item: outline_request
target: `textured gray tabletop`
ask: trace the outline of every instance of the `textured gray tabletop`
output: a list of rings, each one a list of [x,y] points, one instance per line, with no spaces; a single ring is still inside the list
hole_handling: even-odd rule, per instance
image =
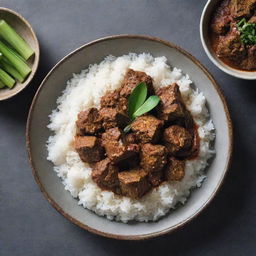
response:
[[[23,15],[32,25],[38,36],[41,47],[41,59],[38,72],[32,84],[18,96],[10,100],[0,103],[0,256],[73,255],[156,255],[217,255],[255,255],[256,243],[256,174],[254,161],[256,157],[256,138],[255,134],[256,126],[256,82],[239,80],[231,77],[218,70],[208,59],[201,46],[199,35],[199,20],[206,0],[22,0],[0,0],[1,5],[15,10]],[[233,161],[230,171],[220,192],[208,208],[195,220],[181,230],[169,235],[148,241],[135,242],[110,240],[89,233],[72,224],[52,208],[44,198],[34,180],[28,163],[25,142],[25,127],[28,111],[33,95],[43,78],[54,64],[68,53],[84,43],[104,36],[122,33],[146,34],[156,36],[174,42],[190,52],[202,62],[214,76],[222,88],[229,104],[234,125],[234,136],[235,140]]]

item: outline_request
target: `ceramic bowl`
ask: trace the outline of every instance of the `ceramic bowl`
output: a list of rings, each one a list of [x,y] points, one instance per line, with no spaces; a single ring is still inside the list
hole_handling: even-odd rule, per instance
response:
[[[56,209],[65,217],[82,228],[103,236],[119,239],[125,239],[134,240],[150,238],[157,236],[162,235],[181,227],[196,217],[211,201],[220,187],[226,174],[230,161],[232,149],[232,127],[228,109],[224,98],[219,87],[212,77],[202,65],[192,56],[188,53],[180,48],[168,42],[155,38],[145,36],[129,35],[121,35],[108,37],[91,42],[77,49],[68,55],[59,62],[55,66],[44,79],[33,100],[30,110],[27,122],[27,146],[29,158],[35,179],[45,197],[52,205]],[[71,78],[73,73],[77,73],[86,68],[93,63],[99,63],[108,55],[120,56],[130,52],[141,53],[145,52],[150,53],[155,57],[162,56],[166,56],[170,65],[180,68],[191,77],[195,85],[203,92],[206,97],[213,121],[216,128],[216,142],[215,140],[216,155],[207,172],[207,178],[200,189],[195,190],[185,205],[171,212],[157,222],[143,223],[138,222],[127,224],[111,221],[79,206],[77,200],[73,198],[65,189],[61,181],[53,170],[53,164],[46,159],[47,155],[46,142],[51,133],[46,127],[49,122],[48,117],[52,110],[56,108],[56,100],[65,88],[66,81]]]
[[[5,88],[7,89],[0,89],[0,101],[3,100],[10,98],[17,94],[21,91],[27,86],[29,85],[35,74],[38,67],[40,51],[39,48],[39,44],[36,36],[30,24],[21,15],[17,13],[12,10],[6,8],[0,7],[0,19],[4,19],[8,24],[12,26],[15,30],[31,47],[35,52],[34,56],[33,56],[29,59],[27,63],[31,67],[32,71],[24,82],[20,83],[21,82],[16,82],[15,86],[11,89]]]
[[[200,23],[200,35],[202,44],[205,51],[210,60],[220,69],[226,73],[232,76],[243,79],[250,80],[256,80],[256,71],[246,71],[235,69],[229,66],[216,56],[211,46],[209,38],[209,24],[213,13],[222,0],[208,0],[208,1],[205,6],[202,13]]]

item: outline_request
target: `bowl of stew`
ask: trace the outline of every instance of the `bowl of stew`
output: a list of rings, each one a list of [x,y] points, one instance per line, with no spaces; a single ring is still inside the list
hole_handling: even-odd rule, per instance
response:
[[[250,80],[256,80],[256,0],[209,0],[206,4],[203,11],[200,23],[200,34],[203,47],[210,60],[220,69],[228,74],[238,78]]]

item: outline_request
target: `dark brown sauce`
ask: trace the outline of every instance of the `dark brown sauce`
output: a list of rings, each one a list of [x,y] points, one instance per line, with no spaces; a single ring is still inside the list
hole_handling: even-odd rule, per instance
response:
[[[197,158],[199,154],[200,144],[200,138],[198,132],[198,125],[194,124],[194,136],[192,150],[190,151],[194,152],[186,159],[191,160],[192,160]]]
[[[221,57],[217,56],[217,53],[216,53],[219,42],[219,35],[216,34],[211,32],[211,29],[209,29],[209,36],[212,48],[214,52],[218,58],[219,59],[225,64],[234,69],[240,70],[244,70],[244,69],[242,69],[232,61],[228,58]],[[252,72],[255,70],[245,70],[246,71]]]

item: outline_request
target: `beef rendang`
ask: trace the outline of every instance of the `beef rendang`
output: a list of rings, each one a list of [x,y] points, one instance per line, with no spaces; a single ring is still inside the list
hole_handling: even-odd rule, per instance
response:
[[[185,160],[197,156],[199,147],[197,129],[191,114],[187,109],[183,101],[179,90],[179,86],[175,83],[168,86],[162,87],[155,91],[153,84],[152,78],[143,72],[135,71],[130,69],[127,73],[120,89],[105,94],[101,99],[101,105],[99,109],[93,108],[80,112],[76,123],[77,131],[74,141],[74,146],[78,153],[82,161],[90,164],[92,168],[92,178],[101,189],[110,190],[117,194],[127,196],[133,198],[140,198],[153,188],[158,186],[165,181],[178,181],[182,180],[185,174]],[[127,113],[128,105],[128,97],[136,86],[141,82],[145,82],[147,86],[149,95],[157,95],[160,99],[160,103],[155,110],[136,118],[132,123],[130,133],[124,133],[124,127],[128,124],[129,120]]]

